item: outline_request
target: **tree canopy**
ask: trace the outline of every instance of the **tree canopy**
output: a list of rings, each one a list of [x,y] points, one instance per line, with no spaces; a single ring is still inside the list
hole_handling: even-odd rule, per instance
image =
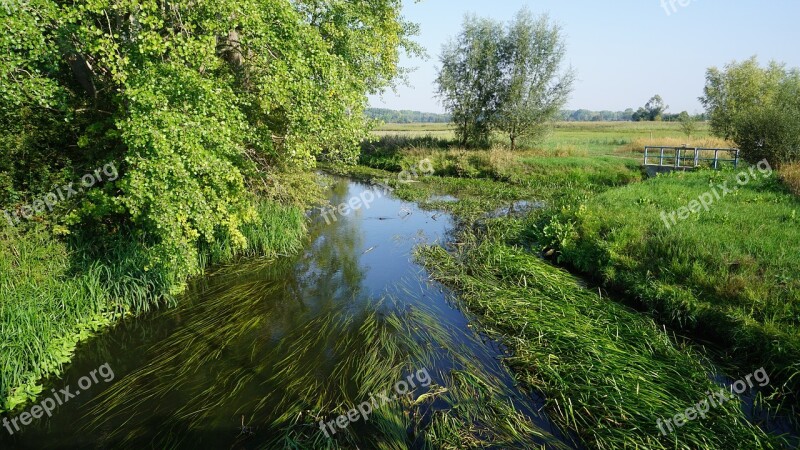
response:
[[[500,101],[495,119],[496,128],[508,135],[511,143],[511,150],[515,149],[517,140],[521,138],[541,137],[547,129],[548,123],[556,117],[568,99],[575,76],[571,70],[562,72],[562,64],[566,50],[560,27],[551,24],[547,16],[534,17],[528,10],[522,9],[510,24],[502,46],[501,66],[503,71],[500,87]]]
[[[53,182],[84,173],[109,161],[116,161],[122,175],[120,180],[91,192],[65,223],[135,224],[156,255],[152,264],[178,267],[179,276],[195,270],[193,246],[223,238],[243,246],[240,226],[254,220],[250,186],[269,186],[260,180],[268,168],[312,167],[317,157],[354,161],[367,128],[365,96],[391,86],[402,72],[398,65],[401,51],[418,52],[417,46],[409,40],[417,29],[402,18],[400,0],[353,2],[313,0],[167,1],[145,0],[92,0],[73,2],[30,0],[0,10],[0,125],[0,144],[9,149],[0,159],[0,190],[4,203],[14,203],[34,189],[49,189]]]
[[[664,118],[664,114],[669,107],[665,103],[660,95],[655,95],[646,103],[644,107],[640,107],[632,116],[632,121],[662,121]]]
[[[462,32],[443,49],[440,59],[442,65],[437,78],[438,92],[446,109],[450,112],[456,125],[458,137],[463,145],[483,146],[487,145],[492,129],[508,134],[513,149],[518,138],[540,136],[551,121],[558,117],[570,93],[574,76],[571,70],[561,70],[566,48],[558,26],[552,24],[546,16],[537,18],[523,8],[509,25],[487,19],[470,17],[465,18]]]
[[[745,158],[753,162],[767,158],[775,165],[800,160],[800,68],[789,69],[784,65],[773,62],[762,68],[755,57],[742,62],[733,62],[722,69],[710,68],[707,72],[704,94],[700,99],[709,113],[712,130],[718,136],[734,141],[744,153]]]

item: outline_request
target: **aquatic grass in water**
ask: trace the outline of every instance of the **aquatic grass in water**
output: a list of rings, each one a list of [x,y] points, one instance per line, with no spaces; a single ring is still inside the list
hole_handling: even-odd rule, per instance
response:
[[[655,424],[657,419],[671,417],[706,397],[708,391],[720,389],[707,376],[708,368],[691,349],[678,346],[649,319],[579,286],[574,278],[534,256],[498,242],[464,235],[462,248],[452,256],[440,247],[425,247],[419,254],[436,279],[459,289],[468,308],[478,314],[486,332],[508,345],[514,354],[505,360],[524,385],[543,392],[548,402],[547,409],[559,424],[575,432],[591,447],[605,449],[629,447],[664,448],[781,448],[781,441],[747,422],[737,401],[714,410],[707,419],[691,422],[665,438]]]
[[[270,315],[285,313],[280,305],[264,303],[267,287],[262,280],[250,283],[222,284],[211,289],[201,308],[191,313],[180,312],[182,324],[175,334],[146,352],[149,364],[119,381],[86,410],[86,434],[99,429],[125,429],[106,437],[106,444],[133,445],[143,442],[189,445],[196,436],[212,427],[214,433],[223,433],[231,424],[219,422],[219,417],[244,418],[244,422],[258,431],[258,444],[267,448],[289,445],[295,448],[351,448],[367,446],[374,448],[461,448],[469,444],[526,446],[530,448],[550,441],[557,447],[558,441],[531,420],[529,414],[516,409],[528,401],[509,389],[498,375],[476,364],[471,353],[484,346],[473,336],[444,328],[436,310],[399,308],[391,299],[334,308],[292,328],[275,331]],[[319,428],[319,420],[327,422],[378,393],[387,391],[398,381],[419,368],[431,369],[434,385],[376,409],[366,421],[358,421],[329,439]],[[152,416],[167,418],[154,436],[147,419],[136,414],[144,409]],[[170,399],[177,390],[185,394],[177,404]],[[222,358],[230,359],[233,351],[235,364],[219,364]],[[215,383],[201,382],[198,376],[215,378]],[[405,288],[402,295],[412,295],[419,290]],[[204,373],[203,367],[214,367],[215,373]],[[254,437],[242,436],[243,444]]]
[[[99,236],[88,231],[76,234],[65,241],[58,240],[45,225],[31,223],[28,227],[0,228],[0,363],[0,413],[11,410],[35,398],[41,391],[40,381],[46,376],[59,373],[64,364],[70,361],[76,345],[126,314],[140,314],[157,307],[159,303],[172,298],[170,293],[186,282],[162,271],[146,269],[149,260],[146,243],[134,239],[130,230],[120,229],[115,237]],[[304,213],[300,208],[262,201],[256,205],[261,223],[245,226],[243,232],[250,242],[246,255],[262,255],[269,258],[295,253],[301,249],[306,230]],[[219,240],[209,247],[197,250],[201,267],[233,258],[234,254],[228,242]]]

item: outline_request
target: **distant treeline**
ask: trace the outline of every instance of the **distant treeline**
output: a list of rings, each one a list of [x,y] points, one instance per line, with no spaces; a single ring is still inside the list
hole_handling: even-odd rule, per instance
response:
[[[624,111],[592,111],[584,109],[576,110],[565,110],[561,112],[561,119],[565,121],[585,122],[600,121],[636,121],[635,117],[636,111],[629,108]],[[680,116],[679,112],[674,114],[662,114],[661,120],[670,122],[679,121]],[[708,119],[706,114],[699,114],[694,117],[698,120],[704,121]]]
[[[381,108],[369,108],[365,110],[365,115],[372,119],[380,120],[387,123],[447,123],[451,122],[451,116],[447,114],[426,113],[417,111],[402,110],[401,111]],[[563,110],[560,114],[560,119],[564,121],[581,122],[593,122],[634,121],[635,110],[630,108],[623,111],[592,111],[584,109],[576,110]],[[678,121],[680,114],[663,114],[662,121]],[[700,114],[695,117],[702,121],[707,120],[706,114]]]
[[[379,108],[369,108],[365,110],[365,115],[369,118],[383,121],[387,123],[447,123],[451,122],[451,116],[447,114],[426,113],[417,111],[403,110],[395,110]]]

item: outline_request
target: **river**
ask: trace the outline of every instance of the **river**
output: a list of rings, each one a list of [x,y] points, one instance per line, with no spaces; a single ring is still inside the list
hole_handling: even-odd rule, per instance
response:
[[[123,322],[81,345],[64,375],[48,382],[43,398],[68,386],[77,391],[82,379],[103,365],[106,369],[92,386],[11,436],[0,429],[0,448],[268,448],[312,441],[316,447],[331,444],[316,419],[328,421],[358,405],[377,390],[393,388],[395,380],[426,372],[430,384],[415,391],[411,399],[435,388],[457,395],[450,372],[474,373],[493,384],[493,400],[508,401],[547,438],[526,438],[532,442],[565,442],[541,410],[542,398],[519,390],[501,362],[506,350],[475,330],[447,288],[429,280],[425,271],[413,261],[412,250],[421,243],[448,243],[455,221],[441,212],[425,211],[388,195],[379,195],[368,207],[326,220],[312,213],[308,243],[301,254],[272,261],[255,258],[216,268],[193,282],[174,306]],[[414,447],[414,433],[431,422],[434,412],[452,409],[454,400],[440,396],[421,407],[400,401],[388,408],[403,413],[406,419],[394,448]],[[348,426],[349,444],[371,448],[373,442],[386,441],[391,412],[355,421]],[[330,203],[337,206],[373,188],[367,184],[336,178],[330,191]]]

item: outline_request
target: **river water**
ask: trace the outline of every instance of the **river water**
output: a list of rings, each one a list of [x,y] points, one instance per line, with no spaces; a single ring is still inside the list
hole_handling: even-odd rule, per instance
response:
[[[422,243],[447,243],[455,223],[449,216],[420,209],[388,195],[378,195],[370,206],[326,222],[319,214],[312,217],[308,245],[299,255],[272,261],[249,259],[216,269],[193,283],[175,305],[123,323],[81,345],[63,376],[49,382],[43,398],[70,385],[76,392],[82,378],[105,365],[97,382],[56,409],[51,417],[40,418],[11,436],[0,428],[0,448],[271,448],[291,445],[296,434],[312,439],[317,447],[331,444],[317,435],[323,432],[313,426],[320,411],[330,411],[325,420],[334,418],[368,397],[369,389],[391,384],[396,373],[429,373],[434,384],[448,389],[448,373],[468,368],[498,383],[492,395],[511,404],[545,434],[560,435],[539,411],[542,399],[519,390],[499,360],[506,354],[502,347],[471,328],[470,320],[455,306],[453,296],[442,286],[428,280],[426,272],[413,261],[412,249]],[[362,448],[370,448],[373,440],[386,435],[385,422],[371,419],[352,424],[353,439]],[[368,185],[337,178],[330,191],[330,202],[336,206],[373,188]],[[433,412],[454,406],[438,399],[422,411],[399,405],[420,424],[429,423]],[[409,356],[412,347],[424,348],[426,357]],[[413,447],[399,440],[394,448]],[[405,429],[405,436],[413,435],[413,430]]]

